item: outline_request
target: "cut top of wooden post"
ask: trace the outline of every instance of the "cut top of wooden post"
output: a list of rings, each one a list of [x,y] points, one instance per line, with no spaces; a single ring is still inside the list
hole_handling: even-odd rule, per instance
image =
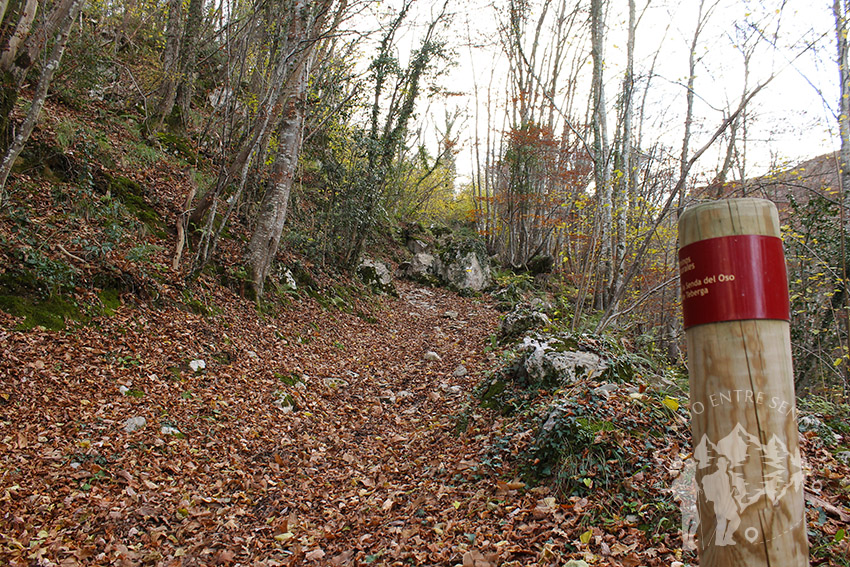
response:
[[[679,248],[698,241],[725,236],[747,235],[780,236],[780,224],[776,206],[768,200],[751,198],[740,198],[701,204],[689,207],[683,213],[679,222]]]

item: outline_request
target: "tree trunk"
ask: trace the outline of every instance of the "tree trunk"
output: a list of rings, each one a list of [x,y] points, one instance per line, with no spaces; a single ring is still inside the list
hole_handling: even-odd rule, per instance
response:
[[[694,87],[696,72],[696,52],[699,39],[703,28],[708,18],[708,14],[703,15],[704,4],[704,0],[700,0],[698,8],[697,23],[691,43],[689,54],[689,71],[686,92],[686,112],[682,148],[680,159],[680,178],[685,176],[687,169],[691,131],[693,120],[694,95],[695,97]],[[679,201],[678,206],[682,207],[684,196],[684,191],[679,196]]]
[[[632,128],[633,106],[632,97],[634,85],[633,71],[634,67],[634,51],[636,28],[636,17],[635,0],[628,0],[629,11],[626,68],[623,80],[621,97],[622,117],[621,160],[621,169],[617,184],[618,191],[615,211],[617,223],[617,234],[615,252],[616,268],[613,272],[608,295],[613,298],[624,274],[629,211],[629,196],[634,186],[634,169],[632,163]]]
[[[839,110],[839,130],[841,141],[839,162],[840,170],[840,189],[842,198],[841,209],[841,269],[843,282],[847,282],[848,278],[846,256],[846,220],[847,216],[845,212],[850,204],[850,150],[850,70],[849,66],[850,62],[847,19],[848,11],[848,0],[834,0],[833,9],[836,25],[840,87]],[[850,340],[850,314],[848,314],[848,294],[844,293],[842,297],[844,306],[842,320],[846,335]],[[845,362],[844,367],[845,377],[850,371],[850,363]]]
[[[4,189],[7,180],[15,161],[19,155],[35,126],[47,96],[49,86],[62,58],[71,28],[81,8],[83,0],[73,0],[65,13],[65,17],[56,33],[52,50],[41,72],[31,106],[23,123],[18,130],[0,165],[0,190]]]
[[[280,128],[278,151],[272,168],[271,177],[263,199],[257,223],[247,249],[247,256],[252,284],[257,298],[262,298],[264,291],[264,282],[268,275],[278,249],[287,213],[289,198],[299,156],[305,112],[304,105],[304,97],[307,85],[306,68],[299,83],[297,96],[291,98]]]
[[[38,9],[38,0],[26,0],[26,4],[24,7],[14,32],[8,39],[8,43],[4,46],[2,56],[0,56],[0,68],[6,69],[10,68],[12,63],[16,57],[20,47],[29,34]]]
[[[204,0],[190,0],[188,10],[186,24],[180,49],[180,81],[177,87],[176,102],[180,111],[181,121],[185,124],[189,112],[194,91],[194,87],[199,37],[203,16]]]
[[[182,0],[168,0],[168,11],[166,31],[166,45],[163,57],[163,81],[160,87],[160,100],[152,120],[153,128],[149,128],[151,133],[159,131],[163,123],[171,113],[175,102],[177,85],[179,80],[180,40],[180,35],[182,24]]]
[[[326,0],[309,3],[305,0],[296,0],[293,7],[286,48],[280,50],[268,83],[268,90],[258,105],[257,117],[238,153],[227,168],[221,171],[215,188],[204,195],[190,218],[190,223],[198,226],[205,215],[210,212],[194,263],[193,274],[199,273],[214,254],[216,241],[234,207],[229,208],[214,235],[212,229],[215,222],[216,200],[224,189],[239,175],[239,188],[234,199],[238,199],[244,187],[248,169],[263,141],[266,131],[281,113],[281,103],[291,97],[293,92],[299,92],[302,76],[316,42],[324,31],[325,20],[332,1]],[[297,164],[297,149],[292,158]],[[281,218],[281,228],[285,213],[285,209]]]
[[[6,155],[14,142],[14,134],[10,124],[11,116],[20,93],[20,89],[29,71],[38,59],[42,49],[47,45],[47,40],[56,36],[58,30],[63,27],[69,18],[73,20],[81,7],[77,0],[61,0],[35,30],[30,31],[27,36],[18,38],[18,34],[25,28],[29,28],[36,12],[28,13],[30,2],[25,3],[18,2],[13,5],[13,11],[17,6],[21,7],[20,17],[14,33],[8,33],[11,28],[10,20],[14,12],[8,12],[3,31],[3,55],[0,59],[0,154]],[[13,45],[15,57],[9,56]],[[24,24],[29,19],[30,25]],[[51,79],[55,69],[50,74]]]
[[[593,91],[593,129],[594,133],[593,148],[594,169],[597,200],[600,211],[600,260],[601,266],[596,304],[597,308],[604,309],[608,304],[608,288],[612,278],[612,271],[613,194],[611,180],[606,104],[604,90],[604,0],[591,0],[591,52],[593,63],[592,87]]]
[[[840,150],[840,162],[841,182],[846,196],[850,187],[850,69],[848,65],[850,61],[848,39],[848,25],[847,21],[848,5],[847,0],[834,0],[833,8],[837,37],[838,61],[840,85],[840,91],[838,119],[841,143]]]

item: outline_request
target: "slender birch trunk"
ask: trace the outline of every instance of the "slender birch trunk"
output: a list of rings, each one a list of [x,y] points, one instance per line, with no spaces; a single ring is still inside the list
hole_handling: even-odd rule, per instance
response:
[[[55,73],[58,68],[67,43],[71,28],[82,6],[83,0],[74,0],[61,22],[54,38],[54,43],[47,60],[42,69],[31,106],[23,123],[18,130],[0,165],[0,192],[4,189],[9,175],[16,159],[20,154],[26,142],[34,129],[47,96],[49,87]],[[2,205],[2,193],[0,193],[0,205]]]
[[[18,53],[19,48],[28,36],[31,30],[34,19],[38,10],[38,0],[27,0],[22,12],[19,20],[14,32],[9,38],[8,42],[4,47],[2,55],[0,58],[0,67],[5,69],[10,68]]]
[[[287,213],[289,199],[300,151],[305,112],[304,100],[307,88],[306,78],[308,70],[306,65],[297,88],[296,96],[290,98],[280,127],[278,151],[273,165],[270,179],[261,206],[256,226],[247,248],[246,258],[250,271],[250,275],[256,298],[262,298],[264,291],[264,284],[278,249]]]
[[[204,0],[190,0],[188,8],[185,28],[180,48],[180,81],[177,87],[176,97],[174,103],[178,105],[182,122],[185,124],[188,116],[194,91],[195,77],[199,39],[203,17]]]
[[[623,80],[621,96],[622,117],[621,158],[621,174],[618,180],[615,212],[617,225],[616,245],[615,249],[616,267],[613,271],[611,283],[609,287],[609,296],[615,299],[615,293],[623,278],[626,259],[626,241],[628,228],[629,206],[629,195],[634,185],[634,170],[632,162],[632,129],[633,107],[632,99],[634,84],[634,52],[636,29],[636,17],[635,0],[628,0],[629,12],[626,68]]]
[[[838,120],[841,143],[839,155],[841,181],[846,196],[850,187],[850,65],[850,44],[848,38],[848,24],[847,20],[849,4],[848,0],[834,0],[833,7],[836,29],[840,90]]]
[[[14,34],[4,38],[3,43],[4,54],[0,58],[0,154],[7,154],[15,140],[11,123],[11,116],[27,74],[39,60],[42,51],[48,44],[48,39],[54,39],[54,45],[65,35],[59,55],[60,59],[72,23],[81,9],[80,0],[62,0],[56,4],[47,16],[41,19],[39,25],[32,29],[32,22],[36,11],[28,12],[31,3],[27,0],[26,4],[17,1],[13,6],[13,10],[19,6],[21,10]],[[56,68],[45,75],[46,62],[39,81],[49,75],[48,83],[44,85],[45,94]],[[12,16],[14,12],[8,12],[6,24]],[[48,56],[48,62],[52,60],[55,50]],[[29,134],[23,137],[24,144]]]
[[[600,263],[598,292],[595,303],[598,309],[604,309],[608,304],[608,290],[612,277],[613,260],[612,253],[613,212],[614,205],[611,178],[611,169],[604,84],[604,0],[591,0],[591,52],[593,63],[592,85],[593,89],[593,111],[592,118],[594,135],[593,146],[594,171],[596,186],[597,201],[600,211]]]
[[[163,123],[171,112],[174,105],[179,77],[180,43],[180,34],[182,26],[182,0],[168,0],[168,11],[166,29],[166,45],[163,57],[163,81],[160,87],[160,101],[152,119],[153,127],[147,129],[152,133],[160,130]]]

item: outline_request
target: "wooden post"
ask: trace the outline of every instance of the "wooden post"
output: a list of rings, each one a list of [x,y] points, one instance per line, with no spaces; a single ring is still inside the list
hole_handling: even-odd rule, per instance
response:
[[[755,199],[734,199],[696,205],[685,210],[679,221],[679,254],[683,308],[688,348],[690,383],[690,404],[698,496],[699,525],[696,534],[701,565],[709,567],[805,567],[809,565],[804,502],[804,476],[800,458],[790,342],[788,285],[777,211],[770,201]]]

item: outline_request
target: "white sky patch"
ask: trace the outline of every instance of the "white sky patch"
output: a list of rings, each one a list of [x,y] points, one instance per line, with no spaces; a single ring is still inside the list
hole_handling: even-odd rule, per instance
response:
[[[714,6],[696,49],[695,116],[691,149],[700,148],[730,110],[736,107],[744,89],[744,52],[752,50],[747,86],[751,89],[774,74],[775,78],[752,102],[747,112],[746,176],[760,175],[776,164],[795,163],[839,148],[834,113],[838,95],[834,23],[830,2],[803,0],[774,1],[706,0],[706,8]],[[456,164],[462,181],[468,180],[474,168],[475,113],[477,108],[479,143],[483,144],[487,134],[487,89],[491,88],[491,139],[507,126],[502,115],[507,104],[507,63],[499,42],[497,11],[506,5],[506,0],[454,0],[448,5],[452,16],[442,35],[454,53],[454,63],[439,80],[447,95],[421,102],[417,116],[427,147],[436,147],[437,133],[443,130],[445,112],[462,114],[456,125],[461,144]],[[640,106],[652,61],[657,59],[646,102],[641,145],[644,149],[659,143],[678,157],[683,133],[689,47],[697,21],[698,0],[656,1],[636,0],[640,21],[636,36],[635,76],[637,80],[635,104]],[[615,106],[620,89],[626,50],[627,1],[611,0],[607,21],[606,60],[606,97],[609,108],[610,132],[614,132]],[[419,35],[444,3],[436,0],[416,0],[408,24],[398,36],[398,54],[403,65],[419,42]],[[714,171],[722,158],[726,143],[718,141],[715,151],[707,153],[697,165],[697,170]],[[589,56],[580,77],[579,93],[589,93],[591,66]],[[378,4],[375,10],[381,13],[401,3],[397,0]],[[585,113],[586,99],[577,105],[576,113]],[[477,80],[479,95],[476,102],[473,86]],[[583,16],[589,19],[589,9],[585,6]],[[540,12],[532,10],[533,21]],[[776,34],[775,47],[770,44]]]

